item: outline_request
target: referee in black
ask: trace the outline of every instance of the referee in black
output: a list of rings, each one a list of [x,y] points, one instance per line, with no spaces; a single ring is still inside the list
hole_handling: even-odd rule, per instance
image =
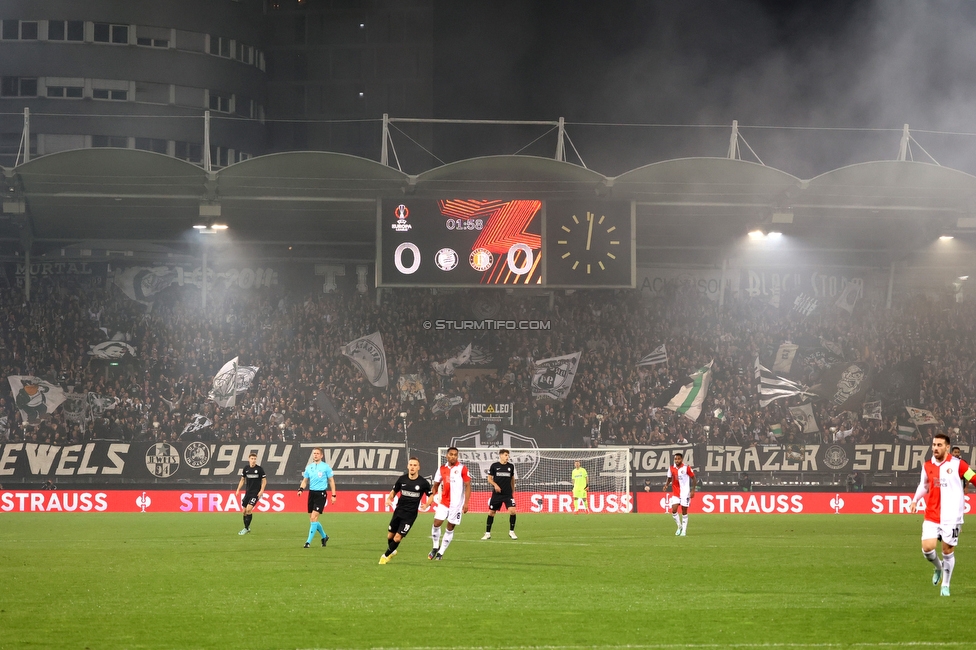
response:
[[[248,459],[248,465],[241,469],[241,477],[235,495],[239,498],[241,490],[245,487],[245,493],[241,501],[241,506],[243,510],[243,517],[244,527],[238,535],[245,535],[249,533],[253,509],[260,500],[265,491],[267,482],[266,474],[262,467],[257,464],[257,452],[250,452]]]
[[[428,480],[420,475],[420,463],[418,458],[412,456],[408,462],[408,472],[399,478],[385,500],[387,507],[391,507],[394,499],[398,492],[400,496],[388,527],[388,548],[379,561],[379,565],[387,564],[392,556],[397,553],[397,548],[402,540],[406,536],[416,520],[424,494],[430,499],[432,486]],[[429,504],[424,508],[426,512],[429,508]]]
[[[499,452],[499,461],[492,464],[489,469],[487,479],[493,490],[488,506],[489,512],[487,517],[486,532],[481,540],[487,540],[491,538],[491,531],[495,515],[504,504],[509,513],[509,522],[510,526],[509,535],[511,539],[518,539],[514,531],[516,523],[516,504],[514,498],[514,493],[517,480],[515,466],[509,461],[510,451],[502,448]]]

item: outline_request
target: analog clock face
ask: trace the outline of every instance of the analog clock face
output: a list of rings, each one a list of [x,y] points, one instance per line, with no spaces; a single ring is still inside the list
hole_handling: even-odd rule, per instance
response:
[[[629,204],[579,205],[571,206],[554,205],[548,209],[547,239],[549,243],[549,283],[563,285],[630,286],[632,258],[631,251],[631,217]]]

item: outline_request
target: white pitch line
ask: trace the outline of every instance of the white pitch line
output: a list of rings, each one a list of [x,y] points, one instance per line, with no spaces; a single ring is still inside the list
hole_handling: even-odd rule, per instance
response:
[[[712,648],[885,648],[893,647],[897,648],[969,646],[973,644],[969,641],[947,642],[903,641],[899,642],[863,642],[841,643],[714,643],[615,645],[529,645],[507,646],[414,646],[372,647],[365,650],[544,650],[654,650]],[[302,650],[326,650],[321,648],[299,649]],[[357,650],[359,649],[336,649],[327,650]]]

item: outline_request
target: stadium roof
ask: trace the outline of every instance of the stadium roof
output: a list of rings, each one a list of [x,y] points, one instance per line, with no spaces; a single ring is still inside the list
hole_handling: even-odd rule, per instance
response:
[[[639,262],[713,263],[752,227],[780,228],[813,249],[875,255],[879,259],[926,245],[941,234],[976,233],[976,177],[953,169],[920,162],[882,161],[847,166],[805,181],[761,164],[726,158],[691,158],[661,161],[612,178],[567,162],[528,156],[493,156],[453,162],[414,176],[367,159],[327,152],[291,152],[258,157],[212,172],[168,156],[139,150],[98,148],[50,154],[10,169],[1,167],[4,183],[4,221],[0,226],[0,237],[22,247],[29,232],[34,252],[120,242],[135,250],[189,252],[200,239],[192,230],[206,212],[230,226],[230,239],[241,245],[253,245],[270,256],[280,247],[297,246],[311,258],[371,260],[375,256],[376,199],[408,195],[450,197],[604,198],[637,202]]]

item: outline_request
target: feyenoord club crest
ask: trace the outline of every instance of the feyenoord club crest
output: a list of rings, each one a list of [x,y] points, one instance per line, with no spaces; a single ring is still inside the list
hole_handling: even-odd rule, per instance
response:
[[[178,451],[174,446],[167,443],[157,443],[147,450],[146,457],[146,467],[153,476],[159,478],[167,478],[176,473],[180,465],[180,456]]]

